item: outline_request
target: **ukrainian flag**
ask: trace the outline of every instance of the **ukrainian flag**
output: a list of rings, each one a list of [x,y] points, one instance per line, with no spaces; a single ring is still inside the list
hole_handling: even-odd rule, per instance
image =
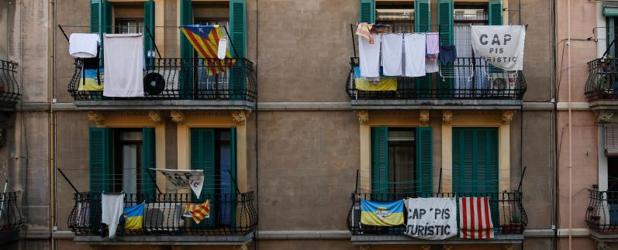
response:
[[[145,206],[145,201],[140,204],[132,207],[124,208],[124,214],[126,218],[125,223],[125,229],[128,230],[141,230],[142,228],[143,223]]]
[[[375,201],[361,200],[361,224],[375,226],[395,226],[404,224],[404,215],[403,217],[404,205],[403,200],[396,201],[392,202],[379,202]]]

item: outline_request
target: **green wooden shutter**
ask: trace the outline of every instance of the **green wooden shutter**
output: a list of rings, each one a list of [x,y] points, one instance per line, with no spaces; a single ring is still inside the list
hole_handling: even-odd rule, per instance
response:
[[[490,0],[489,3],[488,9],[489,19],[489,25],[502,25],[503,23],[502,8],[502,0]]]
[[[498,193],[498,133],[496,128],[453,128],[453,191],[467,193]]]
[[[431,13],[429,0],[418,0],[414,2],[415,16],[415,31],[418,32],[429,32],[431,29]]]
[[[432,143],[432,127],[418,127],[416,131],[416,191],[422,194],[431,194],[433,191],[433,165],[432,160],[433,156]]]
[[[179,31],[180,41],[180,56],[182,60],[182,63],[180,75],[180,84],[179,88],[182,96],[187,99],[192,97],[193,89],[193,82],[194,77],[193,66],[193,60],[194,50],[191,44],[187,38]],[[180,26],[193,24],[192,0],[179,0],[180,4],[179,5],[180,18],[179,22]]]
[[[389,179],[388,134],[388,127],[373,127],[371,130],[371,143],[372,147],[371,151],[372,173],[372,193],[389,193]]]
[[[210,218],[195,226],[210,226],[214,225],[214,218],[216,218],[216,209],[214,209],[217,205],[215,200],[216,196],[216,185],[215,180],[216,180],[215,151],[215,130],[207,128],[191,128],[191,136],[190,143],[191,147],[190,151],[191,155],[191,169],[202,169],[204,172],[204,183],[201,195],[199,198],[192,195],[195,202],[202,202],[207,199],[211,200]]]
[[[100,22],[101,24],[100,16],[101,18],[101,11],[102,5],[101,0],[91,0],[90,15],[90,32],[95,33],[100,33],[101,31]]]
[[[246,48],[247,44],[246,37],[246,0],[230,0],[230,15],[230,31],[231,41],[235,47],[232,50],[233,55],[238,58],[242,58],[246,57]]]
[[[427,32],[431,31],[431,13],[430,4],[429,0],[418,0],[414,2],[415,16],[415,21],[414,23],[416,32]],[[430,97],[432,86],[432,77],[429,75],[423,77],[417,78],[414,82],[417,93],[417,98],[426,98]]]
[[[230,14],[229,12],[230,20],[230,36],[232,48],[230,48],[235,58],[245,58],[246,56],[247,43],[246,38],[246,0],[230,0]],[[238,100],[244,100],[246,97],[246,73],[244,69],[245,63],[241,60],[240,60],[230,69],[230,82],[229,84],[231,99]]]
[[[104,192],[112,190],[111,183],[112,185],[111,177],[112,145],[111,130],[106,128],[89,128],[89,164],[90,186],[90,192]]]
[[[454,4],[453,0],[438,0],[438,26],[440,37],[440,45],[444,46],[449,45],[454,45]],[[444,79],[440,78],[438,79],[439,83],[438,90],[441,97],[447,98],[451,96],[453,92],[454,81],[452,78],[448,78]],[[444,71],[449,72],[453,71],[453,64],[447,65],[441,65],[441,67]]]
[[[375,23],[375,17],[376,13],[375,4],[375,0],[360,0],[359,22]]]
[[[438,17],[440,37],[440,45],[454,45],[454,5],[453,0],[438,0]]]
[[[142,182],[142,192],[147,201],[154,200],[156,192],[155,188],[156,184],[155,175],[154,171],[151,170],[151,168],[156,168],[156,149],[155,128],[142,128],[143,137],[142,160],[141,178]]]
[[[152,68],[154,61],[151,59],[155,57],[154,38],[155,40],[155,2],[152,0],[147,0],[144,4],[144,34],[145,32],[144,41],[144,55],[146,59],[146,66]]]

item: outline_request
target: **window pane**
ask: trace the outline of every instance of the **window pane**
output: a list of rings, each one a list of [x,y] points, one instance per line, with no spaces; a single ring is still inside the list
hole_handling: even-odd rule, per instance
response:
[[[137,177],[138,159],[138,155],[137,145],[134,144],[130,145],[123,145],[122,150],[122,165],[123,171],[122,175],[123,191],[126,193],[133,193],[137,192]]]
[[[376,1],[376,23],[383,24],[388,26],[386,30],[388,32],[398,33],[413,32],[414,30],[414,3],[411,1],[396,2],[380,1]]]
[[[415,157],[416,152],[415,145],[415,130],[412,128],[407,128],[405,129],[389,129],[389,136],[388,140],[389,148],[389,180],[391,183],[390,188],[390,192],[402,192],[409,193],[414,192],[416,188],[415,173]]]

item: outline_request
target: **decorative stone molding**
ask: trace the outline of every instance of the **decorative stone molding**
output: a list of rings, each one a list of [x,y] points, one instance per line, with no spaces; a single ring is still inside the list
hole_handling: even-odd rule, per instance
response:
[[[453,112],[451,111],[443,111],[442,114],[442,122],[446,124],[450,124],[453,120]]]
[[[421,124],[426,125],[429,123],[430,119],[430,114],[428,110],[421,110],[419,114],[419,120]]]
[[[360,246],[360,250],[370,250],[370,246],[362,245],[364,246]]]
[[[231,117],[232,115],[232,120],[238,125],[242,125],[246,124],[246,122],[249,116],[249,113],[244,111],[240,111],[236,112],[232,112]]]
[[[170,114],[171,120],[177,123],[181,123],[184,122],[185,118],[185,114],[179,111],[171,111]]]
[[[429,245],[422,245],[421,248],[421,250],[431,250],[431,246]]]
[[[614,113],[615,112],[611,111],[604,110],[599,112],[597,118],[598,122],[603,123],[611,122],[612,119],[614,115]]]
[[[356,112],[358,120],[361,125],[367,125],[367,124],[369,121],[369,112],[367,111],[358,111]]]
[[[160,112],[156,111],[150,111],[149,110],[148,115],[152,121],[156,123],[160,123],[162,120],[162,118]]]
[[[242,244],[244,245],[237,246],[236,249],[239,250],[248,250],[248,248],[246,244]]]
[[[503,111],[502,114],[502,122],[505,124],[510,124],[510,123],[513,119],[514,113],[513,111]]]
[[[505,250],[513,250],[514,248],[514,246],[512,245],[504,245],[503,248]]]
[[[453,247],[450,245],[443,245],[443,250],[452,250]]]
[[[88,116],[88,120],[95,123],[97,127],[103,127],[104,125],[104,117],[102,113],[100,112],[93,111],[89,111],[87,115]]]

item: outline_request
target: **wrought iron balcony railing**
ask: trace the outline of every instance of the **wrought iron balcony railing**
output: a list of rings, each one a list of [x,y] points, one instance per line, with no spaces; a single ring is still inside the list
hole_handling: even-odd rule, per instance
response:
[[[18,100],[20,96],[19,86],[16,75],[18,64],[13,62],[8,61],[0,60],[0,107],[5,108],[14,109],[15,105]]]
[[[407,212],[404,208],[404,225],[389,227],[382,227],[362,225],[360,217],[361,217],[360,200],[385,201],[393,201],[409,198],[447,197],[489,197],[489,202],[495,235],[521,235],[527,224],[527,216],[522,204],[522,196],[521,192],[513,191],[514,192],[490,193],[352,193],[352,205],[348,214],[348,227],[352,235],[404,235],[407,218]]]
[[[23,225],[24,221],[21,211],[19,201],[19,192],[7,192],[5,193],[0,193],[0,233],[5,233],[18,232]]]
[[[599,58],[588,62],[588,69],[589,73],[585,88],[585,95],[589,101],[608,100],[618,100],[618,60],[607,58]]]
[[[75,71],[68,85],[68,91],[76,101],[132,100],[225,100],[254,102],[256,97],[256,77],[253,63],[246,59],[226,59],[222,60],[198,58],[189,59],[171,58],[155,58],[147,62],[144,72],[144,85],[145,97],[119,98],[105,97],[102,90],[105,82],[103,64],[95,62],[93,66],[81,59],[75,61]]]
[[[369,90],[361,88],[358,80],[367,81],[367,79],[360,78],[354,69],[358,66],[358,58],[351,58],[351,68],[346,84],[346,89],[351,100],[521,100],[526,90],[526,82],[522,71],[504,71],[488,64],[483,58],[467,58],[461,57],[456,59],[454,63],[441,65],[438,73],[429,74],[424,77],[382,77],[382,79],[389,79],[396,82],[396,86],[385,90]],[[381,84],[381,82],[374,82],[373,84]]]
[[[140,230],[127,230],[121,223],[118,227],[117,236],[144,236],[149,235],[192,236],[241,236],[254,232],[257,222],[257,213],[253,192],[235,194],[202,194],[202,199],[196,200],[192,194],[176,193],[170,193],[158,194],[153,197],[145,197],[142,193],[132,194],[125,194],[124,207],[130,207],[145,202],[142,225]],[[75,204],[68,220],[68,226],[78,236],[89,236],[106,235],[107,228],[101,222],[101,193],[89,192],[75,193]],[[209,200],[210,217],[197,224],[192,218],[188,206],[200,204],[206,200]]]
[[[618,234],[618,191],[599,191],[596,186],[589,190],[589,194],[590,198],[588,207],[586,211],[586,222],[591,230],[599,233]]]

